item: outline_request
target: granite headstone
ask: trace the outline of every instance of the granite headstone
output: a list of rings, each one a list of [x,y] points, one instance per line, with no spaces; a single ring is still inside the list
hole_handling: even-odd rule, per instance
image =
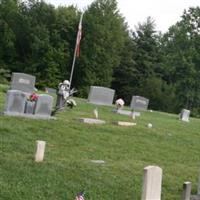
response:
[[[20,73],[12,73],[11,84],[11,90],[20,90],[27,93],[32,93],[34,91],[35,85],[35,78],[36,80],[35,76],[29,75],[30,74]]]
[[[115,91],[115,90],[109,88],[97,86],[91,86],[90,88],[89,97],[88,95],[88,100],[90,103],[102,105],[112,105],[114,97]]]
[[[149,99],[145,98],[146,97],[136,96],[132,96],[131,104],[130,105],[131,109],[140,111],[144,111],[148,109]]]
[[[183,108],[180,114],[180,120],[187,122],[189,122],[190,110],[184,109]]]
[[[56,94],[57,90],[53,88],[45,87],[45,91],[48,93]]]
[[[3,113],[8,114],[23,114],[25,109],[26,95],[22,91],[16,90],[8,90],[7,93],[5,107],[5,112]]]
[[[53,97],[49,95],[45,94],[42,94],[38,96],[38,99],[36,103],[35,109],[35,113],[34,113],[35,115],[46,116],[50,116],[52,111],[53,101]]]

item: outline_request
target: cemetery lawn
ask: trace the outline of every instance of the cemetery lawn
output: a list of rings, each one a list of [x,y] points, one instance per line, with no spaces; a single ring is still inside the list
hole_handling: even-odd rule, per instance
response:
[[[80,123],[77,119],[81,117],[93,117],[93,110],[95,106],[86,102],[84,99],[76,99],[78,106],[71,110],[67,108],[56,115],[57,120],[39,120],[16,117],[12,117],[0,115],[1,162],[0,179],[0,199],[5,200],[73,200],[77,192],[85,191],[85,200],[140,200],[141,194],[143,167],[150,165],[159,165],[163,170],[162,200],[176,200],[180,199],[182,190],[182,185],[184,181],[192,181],[192,194],[197,193],[197,182],[200,164],[200,119],[191,118],[189,123],[179,121],[177,115],[158,112],[144,112],[135,120],[137,125],[133,127],[120,127],[111,122],[119,120],[133,122],[131,118],[111,112],[114,107],[102,106],[98,106],[99,114],[99,118],[107,121],[106,125],[91,125]],[[36,140],[43,140],[47,141],[44,162],[40,163],[35,163],[33,159]],[[3,109],[5,98],[6,87],[0,84],[0,108]],[[91,160],[104,160],[106,164],[100,164],[92,163]],[[153,123],[152,129],[147,128],[147,123]]]

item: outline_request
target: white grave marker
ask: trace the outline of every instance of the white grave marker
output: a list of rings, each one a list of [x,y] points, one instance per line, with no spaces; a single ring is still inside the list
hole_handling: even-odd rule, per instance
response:
[[[144,200],[161,200],[161,194],[162,176],[162,169],[160,167],[156,166],[148,166],[144,168],[143,180],[142,197],[141,199]]]
[[[199,175],[198,186],[197,190],[197,194],[200,195],[200,173]]]
[[[180,114],[180,120],[187,122],[189,122],[190,110],[184,109],[183,108]]]
[[[36,141],[36,145],[35,160],[37,162],[42,162],[44,157],[45,148],[46,142],[44,141],[38,141],[40,140]]]
[[[183,187],[182,200],[190,200],[191,192],[191,182],[184,182]]]

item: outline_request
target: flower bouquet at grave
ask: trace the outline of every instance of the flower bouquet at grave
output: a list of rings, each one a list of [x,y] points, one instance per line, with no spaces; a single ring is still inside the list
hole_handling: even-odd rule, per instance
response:
[[[73,99],[68,99],[66,102],[67,107],[71,108],[71,109],[76,106],[77,106],[76,101]]]
[[[117,99],[115,103],[117,110],[122,109],[125,103],[123,99],[119,98],[121,99]]]
[[[38,97],[39,96],[35,93],[33,93],[28,97],[28,101],[35,102],[37,101]]]

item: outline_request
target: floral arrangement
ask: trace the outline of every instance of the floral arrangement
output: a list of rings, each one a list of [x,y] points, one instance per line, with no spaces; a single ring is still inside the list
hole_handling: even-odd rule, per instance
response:
[[[122,109],[125,103],[123,99],[119,98],[121,99],[117,99],[115,103],[117,108],[118,109]]]
[[[37,101],[38,97],[39,96],[35,93],[33,93],[29,96],[28,100],[31,101]]]
[[[68,99],[66,102],[67,106],[71,108],[71,109],[75,106],[77,106],[76,101],[73,99]]]

